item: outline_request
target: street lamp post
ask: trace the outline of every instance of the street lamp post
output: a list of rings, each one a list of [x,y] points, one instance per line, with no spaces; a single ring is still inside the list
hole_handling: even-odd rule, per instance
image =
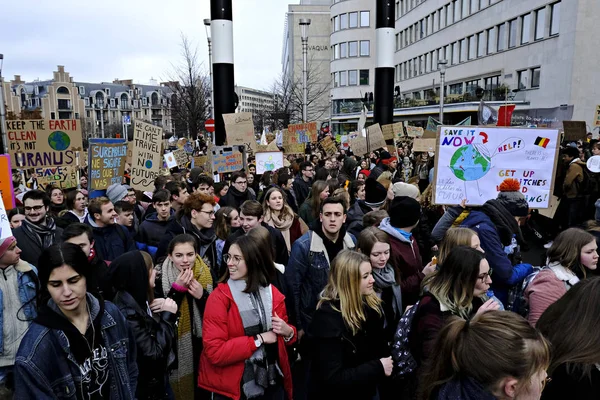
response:
[[[2,141],[4,154],[8,154],[8,142],[6,128],[6,114],[4,94],[4,89],[2,77],[3,55],[4,54],[0,54],[0,130]]]
[[[445,89],[445,76],[446,70],[447,60],[443,59],[438,61],[438,68],[440,72],[441,77],[440,98],[440,102],[439,121],[442,126],[443,124],[444,111],[443,109],[444,105]]]
[[[311,19],[300,19],[299,23],[301,30],[302,49],[303,65],[303,122],[306,123],[307,121],[307,64],[308,42],[308,28],[311,23]]]
[[[104,108],[104,101],[102,97],[98,97],[96,98],[97,102],[96,105],[100,110],[100,129],[102,138],[105,138],[104,125],[104,120],[103,116]]]
[[[213,76],[212,53],[212,42],[210,34],[211,19],[204,19],[205,30],[207,38],[208,45],[209,63],[210,89],[211,111],[211,118],[214,119],[214,95]],[[214,139],[215,135],[213,135],[213,143]]]

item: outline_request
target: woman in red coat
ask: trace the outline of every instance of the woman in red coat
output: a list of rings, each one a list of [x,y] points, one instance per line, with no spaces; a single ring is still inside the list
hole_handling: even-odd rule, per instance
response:
[[[262,249],[250,236],[244,235],[233,242],[228,253],[223,255],[228,267],[226,274],[219,285],[209,296],[206,306],[203,323],[203,337],[204,349],[200,359],[199,386],[214,393],[213,400],[238,399],[276,400],[292,399],[292,378],[286,347],[293,344],[296,339],[296,329],[287,323],[288,318],[283,296],[271,283],[275,277],[275,269],[271,249]]]

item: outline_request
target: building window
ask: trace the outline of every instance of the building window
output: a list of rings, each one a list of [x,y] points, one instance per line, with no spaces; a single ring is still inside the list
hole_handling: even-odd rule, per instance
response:
[[[469,38],[469,46],[468,59],[471,60],[477,57],[477,37],[478,36],[474,35],[470,37]]]
[[[79,86],[79,94],[81,95],[85,95],[85,87],[83,86]]]
[[[111,108],[115,108],[115,100],[116,99],[112,98],[110,100],[110,106]]]
[[[340,47],[342,46],[338,45],[336,45],[334,46],[334,50],[335,56],[334,54],[335,59],[339,59],[340,57]]]
[[[348,71],[348,85],[351,86],[356,86],[358,83],[358,71],[356,70],[352,70]]]
[[[460,42],[456,42],[452,44],[452,62],[450,62],[454,65],[459,63],[460,48],[459,43]]]
[[[458,22],[460,20],[461,16],[461,10],[460,3],[458,0],[454,0],[453,2],[454,16],[454,22]]]
[[[358,42],[356,41],[351,41],[353,42],[348,42],[349,48],[349,57],[357,57],[358,55]]]
[[[346,14],[341,14],[340,17],[340,29],[347,29],[348,27],[348,15]]]
[[[56,120],[56,116],[55,112],[52,112],[50,113],[51,115],[50,119],[54,120],[55,118]]]
[[[349,13],[349,28],[357,28],[358,26],[358,12],[353,12]]]
[[[489,78],[484,78],[484,89],[490,93],[496,88],[500,85],[500,76],[498,75],[499,76],[487,77]]]
[[[90,103],[90,99],[86,97],[84,100],[84,103],[86,107],[89,107]]]
[[[86,117],[88,118],[92,117],[91,116],[90,110],[87,110],[86,113]]]
[[[445,18],[446,23],[445,26],[451,25],[453,21],[452,18],[452,10],[451,5],[446,5],[445,8],[445,12],[446,20]]]
[[[347,86],[347,71],[341,71],[340,73],[339,71],[340,81],[340,86]]]
[[[449,94],[462,94],[463,88],[462,82],[457,84],[449,85]]]
[[[460,40],[461,45],[460,58],[460,62],[464,62],[467,60],[468,54],[468,42],[467,38]]]
[[[528,71],[524,70],[525,71],[518,71],[517,73],[518,89],[522,90],[527,89],[528,75]]]
[[[470,11],[472,15],[474,13],[477,12],[479,9],[479,1],[481,0],[471,0],[471,7]]]
[[[540,76],[541,68],[537,67],[539,68],[533,68],[531,71],[531,87],[534,88],[539,88],[540,86]]]
[[[490,2],[490,0],[480,0],[479,3],[480,7],[478,8],[482,9],[488,6],[489,6]]]
[[[338,16],[335,16],[334,19],[334,31],[339,31],[340,29],[340,20]]]
[[[491,54],[494,53],[495,49],[496,39],[496,28],[492,28],[487,30],[487,39],[488,37],[487,44],[487,54]]]
[[[366,70],[360,70],[359,73],[360,82],[358,83],[361,85],[369,85],[369,71],[368,69]]]
[[[485,54],[485,48],[486,44],[485,39],[484,32],[481,32],[477,34],[477,57],[483,57]]]
[[[473,80],[471,81],[467,81],[465,84],[465,93],[469,94],[474,96],[476,90],[479,84],[479,80]]]
[[[463,19],[469,16],[469,6],[470,0],[462,0],[462,6],[461,4],[462,12],[462,17]]]
[[[339,47],[340,49],[340,58],[345,58],[348,56],[347,53],[348,44],[345,41],[344,43],[340,43]]]
[[[110,96],[111,94],[110,88],[105,88],[105,92],[107,96]]]
[[[401,47],[400,47],[402,42],[402,38],[403,32],[402,32],[395,34],[395,48],[397,52]]]
[[[550,36],[559,34],[560,16],[560,7],[561,3],[559,2],[552,5],[551,4],[550,32]]]
[[[339,74],[338,72],[334,72],[334,78],[333,76],[334,83],[334,87],[336,87],[336,89],[339,85]]]
[[[509,36],[508,47],[511,48],[516,46],[517,44],[517,19],[516,19],[509,21]]]
[[[370,11],[361,11],[360,14],[360,26],[363,27],[369,27],[370,25]]]
[[[498,25],[498,34],[497,47],[497,51],[502,51],[506,49],[505,45],[506,41],[506,26],[504,23],[500,25]]]
[[[522,23],[521,24],[522,29],[521,36],[521,44],[525,44],[529,42],[530,40],[531,17],[531,14],[526,14],[528,15],[524,15],[521,19]]]
[[[543,38],[544,37],[545,23],[545,8],[544,8],[537,10],[535,13],[536,17],[535,24],[535,40],[539,40]]]
[[[370,41],[360,41],[360,55],[361,57],[366,56],[370,56]]]

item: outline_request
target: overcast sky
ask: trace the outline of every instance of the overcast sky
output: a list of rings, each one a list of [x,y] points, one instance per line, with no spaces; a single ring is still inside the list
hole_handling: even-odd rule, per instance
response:
[[[4,54],[3,76],[9,79],[18,73],[25,81],[51,79],[57,65],[63,65],[76,81],[89,82],[110,82],[114,79],[134,79],[134,83],[147,83],[150,79],[167,80],[172,63],[180,61],[180,33],[184,34],[197,45],[199,58],[208,69],[208,51],[203,18],[210,18],[210,0],[110,0],[94,1],[68,0],[37,0],[27,5],[18,0],[4,0],[1,8],[3,17],[0,26],[0,53]],[[298,0],[233,0],[235,84],[268,90],[281,71],[281,56],[285,15],[289,3],[298,3]]]

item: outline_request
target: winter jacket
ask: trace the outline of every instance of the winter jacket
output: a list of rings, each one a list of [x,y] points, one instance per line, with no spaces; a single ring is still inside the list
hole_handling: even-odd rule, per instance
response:
[[[464,210],[461,206],[455,206],[453,207],[448,207],[442,217],[438,221],[434,227],[431,234],[432,240],[436,243],[441,243],[444,237],[446,232],[452,227],[455,221]]]
[[[285,271],[286,279],[293,289],[294,297],[294,303],[298,320],[298,329],[306,329],[310,323],[321,293],[328,281],[331,260],[326,250],[324,242],[321,236],[310,230],[293,244],[288,265]],[[355,238],[346,232],[339,240],[343,240],[343,249],[355,249]]]
[[[61,313],[55,303],[51,299],[47,307],[43,307],[44,313],[40,313],[21,342],[14,367],[15,385],[15,400],[80,398],[82,373],[80,365],[75,361],[76,342],[69,341],[65,330],[77,330]],[[115,305],[109,302],[102,302],[88,293],[87,299],[93,323],[98,324],[100,331],[95,338],[107,351],[110,385],[108,391],[112,400],[134,400],[138,375],[136,355],[135,339],[126,320]],[[64,329],[56,328],[63,325]]]
[[[317,221],[318,223],[318,213],[316,217],[313,213],[312,205],[310,201],[310,197],[300,206],[299,211],[299,216],[311,229],[313,228],[313,224]]]
[[[125,317],[133,333],[137,347],[137,362],[139,373],[136,398],[139,400],[150,399],[160,400],[169,398],[166,394],[166,381],[168,365],[174,358],[173,349],[176,333],[175,329],[176,315],[166,311],[155,317],[149,315],[147,310],[143,310],[129,293],[125,291],[119,291],[114,299],[114,303]]]
[[[478,382],[472,378],[467,377],[460,379],[454,379],[442,385],[437,393],[431,398],[438,400],[497,400],[497,398],[486,389]]]
[[[136,242],[136,247],[140,250],[148,252],[154,259],[160,242],[165,235],[168,225],[174,218],[173,214],[167,221],[162,221],[158,219],[157,213],[154,213],[147,216],[140,226],[137,234],[135,238]]]
[[[297,214],[299,210],[298,204],[296,200],[295,193],[294,194],[292,190],[281,189],[285,192],[286,196],[286,201],[288,205],[292,208],[293,212]]]
[[[600,369],[598,365],[592,367],[590,379],[586,376],[578,378],[576,370],[569,373],[565,364],[562,364],[555,369],[551,375],[552,380],[547,385],[542,393],[541,400],[562,400],[566,399],[587,400],[595,400],[600,399]]]
[[[37,266],[41,255],[44,249],[31,235],[23,225],[13,230],[13,235],[17,240],[18,246],[21,250],[20,258],[25,261],[35,266]],[[61,240],[63,229],[57,226],[56,226],[54,231],[52,244],[61,243]]]
[[[311,180],[310,182],[305,182],[300,173],[294,180],[293,184],[293,188],[296,198],[297,204],[302,205],[309,196],[312,184]]]
[[[584,195],[580,190],[580,185],[584,179],[584,168],[587,168],[585,163],[584,163],[577,158],[571,162],[567,169],[565,178],[563,184],[563,195],[567,198],[573,198],[580,197]]]
[[[227,192],[226,195],[220,198],[219,203],[220,207],[225,207],[227,206],[232,207],[239,211],[240,208],[243,203],[248,200],[255,200],[257,196],[253,196],[249,189],[244,192],[239,192],[235,187],[231,186]]]
[[[347,231],[352,234],[356,237],[358,237],[363,229],[363,219],[364,215],[373,210],[368,206],[367,206],[363,200],[356,200],[352,206],[349,209],[347,213],[346,223]]]
[[[4,299],[2,291],[0,291],[0,356],[4,354],[4,323],[10,324],[13,318],[23,318],[29,321],[33,321],[37,314],[36,305],[36,291],[38,282],[37,269],[32,265],[21,259],[14,267],[17,272],[17,276],[18,294],[22,309],[22,314],[16,315],[9,315],[5,316],[3,313],[4,307]]]
[[[360,331],[354,334],[345,323],[341,315],[339,301],[335,305],[336,311],[330,302],[325,302],[314,313],[313,318],[308,330],[310,352],[312,359],[310,377],[310,399],[318,400],[345,399],[368,400],[375,398],[378,383],[386,377],[380,359],[389,356],[383,332],[383,317],[373,310],[365,306],[365,311],[367,318]]]
[[[390,218],[388,217],[381,222],[379,228],[388,234],[391,248],[390,264],[400,272],[401,278],[402,304],[406,306],[415,304],[418,299],[420,292],[420,287],[424,274],[422,273],[423,265],[418,246],[413,235],[410,240],[401,235],[390,223]]]
[[[376,167],[372,169],[370,174],[369,177],[374,179],[376,180],[383,172],[387,170],[387,168],[382,165],[384,164],[380,163],[376,165]]]
[[[82,223],[82,220],[75,214],[71,211],[67,211],[67,212],[62,215],[62,216],[55,219],[57,226],[64,229],[65,228],[71,224],[76,223]],[[86,211],[83,218],[83,223],[87,217],[87,211]]]
[[[240,385],[245,366],[245,361],[249,359],[257,349],[253,337],[246,336],[240,313],[227,283],[222,283],[210,294],[207,304],[203,322],[203,338],[204,348],[200,358],[198,385],[204,389],[236,400],[240,399]],[[292,379],[290,366],[288,360],[286,346],[292,345],[297,337],[297,330],[292,326],[294,333],[292,340],[286,343],[281,335],[277,337],[278,364],[283,374],[283,383],[288,399],[292,399]],[[284,301],[284,296],[272,285],[273,316],[275,313],[287,323],[287,314]]]
[[[117,224],[113,224],[103,227],[99,227],[89,214],[86,223],[92,227],[95,242],[94,247],[101,258],[106,261],[112,261],[124,253],[135,250],[135,244],[132,238],[126,228]]]
[[[570,270],[557,263],[553,263],[546,268],[542,269],[538,274],[527,286],[524,293],[526,301],[529,305],[529,312],[528,319],[531,325],[535,326],[537,321],[548,307],[559,299],[574,285],[579,282],[579,278]]]

